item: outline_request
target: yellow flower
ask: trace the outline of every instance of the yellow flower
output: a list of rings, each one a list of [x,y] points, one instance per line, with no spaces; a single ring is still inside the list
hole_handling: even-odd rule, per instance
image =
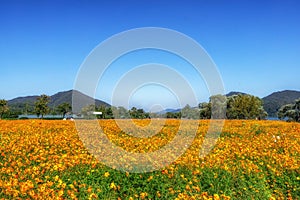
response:
[[[214,194],[214,196],[213,194],[214,200],[219,200],[220,198],[218,194]]]
[[[59,180],[59,176],[57,174],[54,178],[55,181],[58,181]]]
[[[97,199],[98,197],[96,194],[92,193],[90,194],[88,199],[90,200],[93,199]]]
[[[153,176],[149,176],[149,179],[148,177],[147,181],[151,181],[153,178]]]
[[[58,193],[58,196],[61,197],[64,193],[63,189],[62,191],[61,189]]]
[[[157,197],[161,197],[161,195],[159,191],[156,192]]]
[[[104,177],[109,177],[110,175],[110,173],[109,172],[105,172],[104,175]]]
[[[140,198],[143,199],[148,195],[146,192],[142,192],[141,194],[140,192]]]
[[[116,190],[117,188],[117,187],[113,181],[110,185],[110,189]]]

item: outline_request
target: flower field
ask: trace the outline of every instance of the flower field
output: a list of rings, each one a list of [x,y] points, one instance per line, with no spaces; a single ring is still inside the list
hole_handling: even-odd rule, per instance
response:
[[[159,170],[145,173],[137,173],[115,170],[99,162],[84,146],[83,142],[89,140],[89,133],[93,132],[93,128],[89,128],[89,121],[86,122],[86,138],[79,137],[74,121],[50,120],[0,120],[0,199],[300,199],[300,124],[275,121],[263,121],[227,120],[215,146],[209,155],[203,158],[199,157],[202,142],[209,126],[209,120],[200,120],[195,137],[185,153],[178,158],[171,164]],[[141,153],[154,152],[171,142],[177,134],[188,134],[191,127],[192,121],[186,120],[151,120],[135,120],[136,127],[124,120],[98,120],[99,124],[110,141],[128,152]],[[142,138],[128,133],[143,132],[143,136],[148,133],[149,137]],[[186,141],[182,140],[178,144],[178,148],[184,145]],[[160,155],[167,159],[168,155]]]

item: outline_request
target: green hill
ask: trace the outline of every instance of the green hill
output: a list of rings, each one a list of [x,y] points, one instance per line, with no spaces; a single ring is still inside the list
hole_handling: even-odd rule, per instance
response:
[[[80,103],[76,105],[77,110],[79,110],[88,103],[91,104],[95,103],[97,106],[102,105],[106,106],[110,106],[110,105],[103,101],[96,99],[95,101],[93,98],[86,95],[78,91],[74,90],[71,90],[67,91],[59,92],[51,96],[50,97],[50,101],[48,105],[52,110],[59,105],[63,103],[68,103],[72,106],[72,95],[75,95],[77,99],[78,99]],[[34,103],[37,99],[39,96],[36,95],[34,96],[19,97],[8,101],[8,104],[11,110],[15,112],[24,113],[28,112],[29,113],[33,112],[34,108]]]
[[[275,92],[263,98],[262,99],[264,104],[264,108],[267,113],[268,111],[269,117],[277,117],[277,112],[280,107],[286,104],[293,103],[296,99],[300,98],[300,92],[298,91],[289,90],[285,90],[283,91]]]

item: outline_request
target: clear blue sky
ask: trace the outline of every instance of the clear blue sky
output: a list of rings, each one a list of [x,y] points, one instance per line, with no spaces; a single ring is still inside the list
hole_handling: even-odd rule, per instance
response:
[[[162,27],[176,30],[189,36],[201,44],[215,62],[222,77],[226,91],[240,91],[263,97],[273,92],[287,89],[300,90],[299,76],[300,72],[300,2],[296,0],[248,1],[215,0],[159,1],[140,0],[116,1],[40,1],[0,0],[0,81],[0,98],[11,99],[20,96],[47,94],[52,95],[57,92],[72,89],[78,71],[86,56],[102,41],[115,34],[129,29],[143,27]],[[106,89],[99,89],[96,97],[109,102],[113,83],[122,72],[115,65],[100,84],[105,84]],[[200,87],[193,86],[198,96],[199,101],[208,100],[207,91]],[[148,86],[132,97],[143,101],[143,92],[155,91],[155,86]],[[191,69],[179,71],[190,79],[192,86],[195,78]],[[142,56],[135,59],[148,61],[145,56],[154,54],[145,52]],[[158,55],[158,62],[162,62],[162,58]],[[165,98],[171,98],[169,93]],[[161,88],[156,88],[158,92]]]

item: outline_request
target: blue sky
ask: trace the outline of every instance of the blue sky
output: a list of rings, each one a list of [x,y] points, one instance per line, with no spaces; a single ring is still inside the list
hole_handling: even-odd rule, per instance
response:
[[[47,94],[51,95],[57,92],[72,89],[79,69],[84,60],[98,44],[115,34],[130,29],[144,27],[162,27],[171,29],[184,33],[198,42],[207,52],[216,64],[223,80],[226,92],[233,91],[240,91],[263,97],[273,92],[287,89],[300,90],[299,78],[300,70],[300,4],[298,0],[276,1],[240,1],[222,0],[152,1],[146,0],[132,1],[37,1],[3,0],[0,3],[0,67],[1,71],[0,98],[11,99],[20,96]],[[127,64],[128,70],[135,65],[145,62],[156,62],[171,65],[190,81],[199,101],[207,101],[209,94],[202,79],[180,61],[176,61],[174,57],[161,53],[146,51],[127,58],[114,63],[114,64],[99,83],[96,97],[111,102],[112,88],[125,71],[119,67]],[[150,98],[149,94],[165,92],[158,98],[153,98],[151,102],[162,101],[173,98],[171,92],[156,85],[148,86],[134,92],[129,104],[144,107]],[[179,106],[173,102],[169,106],[174,107]],[[139,61],[131,64],[132,59]],[[166,100],[163,106],[168,106]]]

